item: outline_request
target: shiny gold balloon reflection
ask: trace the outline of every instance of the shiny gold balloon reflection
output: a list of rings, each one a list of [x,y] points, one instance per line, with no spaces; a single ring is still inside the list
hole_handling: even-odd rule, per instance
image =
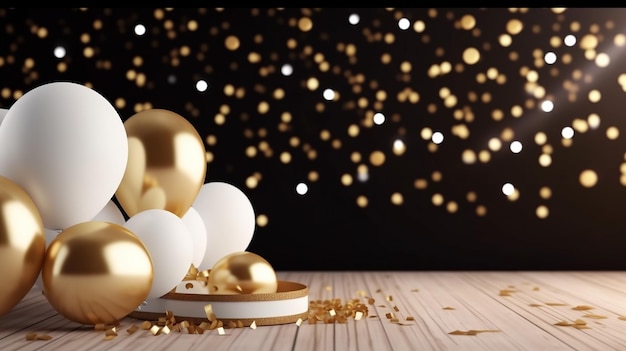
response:
[[[259,255],[246,251],[232,253],[223,257],[216,262],[209,272],[208,285],[210,294],[242,294],[265,293],[274,293],[277,291],[278,281],[275,271],[269,262]]]
[[[45,249],[45,231],[41,216],[35,204],[28,194],[18,185],[6,177],[0,176],[0,309],[1,316],[13,308],[28,292],[33,286],[39,274],[44,259]]]
[[[115,194],[122,208],[129,217],[146,209],[164,209],[182,217],[192,205],[204,182],[207,169],[204,142],[192,124],[179,114],[163,109],[152,109],[137,113],[124,121],[129,145],[128,163],[122,181]]]
[[[112,323],[127,315],[137,308],[147,297],[152,287],[153,279],[153,266],[149,252],[141,240],[130,230],[120,225],[108,222],[93,221],[76,224],[62,231],[50,242],[41,271],[44,294],[50,303],[60,314],[73,321],[84,324]]]

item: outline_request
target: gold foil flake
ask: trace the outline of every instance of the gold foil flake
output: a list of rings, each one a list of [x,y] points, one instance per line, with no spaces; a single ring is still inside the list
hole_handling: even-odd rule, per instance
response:
[[[212,321],[216,319],[216,317],[213,312],[212,306],[211,304],[207,304],[204,306],[205,314],[206,316],[209,321]]]
[[[398,307],[394,305],[393,308],[395,312],[399,312],[399,308]]]
[[[392,323],[399,323],[399,319],[395,317],[393,318],[391,318],[390,321]]]
[[[443,306],[443,310],[455,310],[455,308],[448,306],[444,307]]]
[[[386,297],[386,301],[390,302],[393,301],[393,296],[389,295],[387,296]]]
[[[450,332],[447,334],[454,335],[469,335],[474,336],[480,334],[478,333],[493,332],[500,332],[500,330],[494,330],[488,329],[486,330],[466,330],[468,331],[457,330]]]
[[[167,325],[163,327],[162,327],[160,331],[160,333],[165,334],[169,334],[171,330],[170,329]]]
[[[587,326],[587,322],[581,319],[577,319],[573,322],[570,322],[565,320],[555,323],[555,325],[560,326],[566,326],[573,327],[577,329],[591,329]]]
[[[335,310],[334,309],[330,309],[329,312],[330,316],[335,316],[336,314]]]
[[[369,305],[374,305],[375,301],[375,299],[370,297],[369,299],[368,297],[368,301],[367,299]]]
[[[594,319],[604,319],[608,318],[607,316],[595,314],[586,314],[582,316],[584,317]]]
[[[294,323],[299,327],[300,327],[303,321],[302,318],[298,318],[298,320]]]
[[[356,320],[360,320],[363,316],[363,312],[359,311],[358,310],[355,314],[355,315],[354,319]]]
[[[413,321],[416,319],[412,316],[406,316],[405,320],[408,321]]]
[[[212,323],[204,322],[205,321],[201,322],[199,326],[197,327],[204,329],[204,330],[208,330],[210,328],[211,324]],[[215,325],[217,325],[217,323],[215,320]]]
[[[147,330],[151,329],[152,325],[153,324],[149,321],[146,321],[142,322],[141,326],[140,326],[142,330]]]
[[[256,321],[252,321],[252,322],[249,327],[252,329],[256,329],[257,327]]]
[[[584,311],[593,309],[593,307],[585,305],[580,305],[573,307],[572,310],[575,310]]]
[[[545,304],[545,305],[550,306],[568,306],[568,304],[555,302],[548,302],[546,303]]]
[[[236,328],[237,325],[235,321],[231,320],[229,321],[228,322],[228,328]]]
[[[239,328],[243,328],[243,326],[244,326],[242,321],[241,320],[237,320],[236,323],[236,327]]]
[[[617,317],[617,319],[621,320],[626,321],[626,316],[621,316]]]
[[[499,296],[511,296],[511,293],[516,292],[516,290],[508,289],[501,289],[499,293]]]
[[[35,340],[51,340],[52,338],[52,336],[45,334],[38,334],[34,332],[30,332],[26,334],[25,339],[30,341]]]
[[[219,327],[218,329],[217,327],[218,334],[221,335],[225,335],[225,332],[223,327]]]
[[[117,332],[115,327],[108,329],[105,331],[105,335],[107,336],[114,335],[112,336],[117,336]]]
[[[136,332],[139,328],[137,325],[134,324],[132,325],[126,330],[128,334],[132,334]]]
[[[157,325],[153,325],[150,329],[150,333],[151,332],[153,336],[157,336],[159,333],[161,328]]]

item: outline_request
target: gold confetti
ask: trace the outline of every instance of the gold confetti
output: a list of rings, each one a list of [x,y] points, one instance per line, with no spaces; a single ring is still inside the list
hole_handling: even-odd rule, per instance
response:
[[[147,330],[151,329],[152,325],[153,324],[149,321],[146,321],[142,322],[141,326],[140,326],[142,330]]]
[[[160,327],[156,325],[153,325],[150,329],[150,331],[154,337],[155,336],[158,335],[160,330]]]
[[[394,305],[393,307],[394,311],[398,312],[399,310],[399,308],[398,307]]]
[[[358,310],[355,314],[355,315],[354,319],[356,320],[360,320],[363,316],[363,312],[359,311]]]
[[[541,289],[539,287],[535,287],[531,290],[535,291],[539,291]]]
[[[217,327],[218,334],[221,335],[225,335],[225,331],[223,327],[219,327],[218,329]]]
[[[500,296],[511,296],[511,293],[517,292],[515,291],[517,290],[507,289],[501,289],[499,293]]]
[[[390,302],[393,301],[393,296],[389,295],[387,296],[386,297],[386,301]]]
[[[126,330],[128,334],[132,334],[138,330],[140,328],[136,325],[134,324],[132,325]]]
[[[447,306],[442,309],[444,310],[455,310],[455,308]]]
[[[207,304],[204,306],[205,314],[206,316],[209,321],[212,321],[216,319],[216,317],[214,313],[213,312],[212,306],[211,304]]]
[[[368,298],[368,304],[370,305],[374,305],[375,301],[375,299],[373,298]]]
[[[329,312],[329,313],[331,316],[335,316],[336,314],[336,313],[334,309],[330,309]]]
[[[608,318],[607,316],[595,314],[586,314],[582,316],[584,317],[594,319],[604,319]]]
[[[593,307],[585,305],[580,305],[573,307],[572,310],[577,310],[584,311],[593,309]]]
[[[626,316],[621,316],[617,317],[619,320],[621,320],[626,321]]]
[[[568,304],[562,303],[552,302],[549,302],[545,303],[545,305],[550,306],[568,306]]]
[[[43,335],[37,335],[36,339],[39,340],[51,340],[52,338],[52,336],[45,334]]]
[[[408,316],[404,319],[406,320],[409,321],[413,321],[416,319],[412,316]]]
[[[163,327],[162,326],[160,333],[165,334],[166,334],[166,335],[170,333],[170,329],[167,325]]]
[[[252,329],[256,329],[257,327],[256,321],[253,321],[250,325],[249,327]]]
[[[114,327],[109,329],[108,328],[105,332],[106,337],[107,336],[112,336],[110,335],[117,336],[116,328]]]
[[[298,318],[298,319],[295,323],[298,327],[301,326],[302,322],[303,322],[302,318]]]
[[[488,329],[486,330],[466,330],[468,331],[457,330],[450,332],[447,334],[454,335],[476,335],[480,333],[491,332],[500,332],[500,330],[492,330]]]
[[[28,340],[36,340],[37,336],[37,334],[33,332],[28,332],[30,333],[27,333],[25,337],[27,341]]]

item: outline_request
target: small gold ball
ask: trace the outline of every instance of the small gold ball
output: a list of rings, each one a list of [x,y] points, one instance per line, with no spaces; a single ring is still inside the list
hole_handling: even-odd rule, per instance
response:
[[[254,253],[245,251],[232,253],[223,257],[214,264],[209,273],[208,284],[210,294],[243,294],[266,293],[274,293],[277,291],[278,281],[275,271],[269,262],[262,257]]]

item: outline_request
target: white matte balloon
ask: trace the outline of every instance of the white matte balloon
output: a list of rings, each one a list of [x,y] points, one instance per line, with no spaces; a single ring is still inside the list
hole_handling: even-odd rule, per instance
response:
[[[185,224],[181,218],[169,211],[161,209],[149,209],[137,213],[128,219],[124,226],[140,238],[148,250],[152,258],[154,279],[152,288],[147,298],[158,298],[169,292],[179,284],[189,271],[193,257],[192,240]]]
[[[207,248],[202,262],[198,268],[202,270],[211,269],[218,260],[227,255],[232,253],[246,250],[250,243],[254,233],[256,222],[254,209],[246,194],[234,185],[224,182],[211,182],[203,184],[192,206],[202,217],[207,232]]]
[[[125,224],[126,220],[123,214],[119,208],[112,199],[105,206],[91,221],[99,221],[115,223],[123,226]]]
[[[104,97],[94,90],[83,85],[69,82],[54,82],[39,86],[27,92],[10,107],[0,126],[0,174],[16,182],[30,195],[40,211],[45,228],[64,229],[78,223],[91,220],[110,201],[121,182],[128,159],[128,144],[126,131],[123,122],[115,108]]]
[[[8,109],[6,109],[0,108],[0,126],[1,124],[4,119],[4,118],[8,111]]]
[[[182,219],[191,235],[193,247],[193,256],[192,263],[197,268],[200,266],[205,255],[207,244],[207,234],[203,219],[193,207],[190,207],[183,216]]]

